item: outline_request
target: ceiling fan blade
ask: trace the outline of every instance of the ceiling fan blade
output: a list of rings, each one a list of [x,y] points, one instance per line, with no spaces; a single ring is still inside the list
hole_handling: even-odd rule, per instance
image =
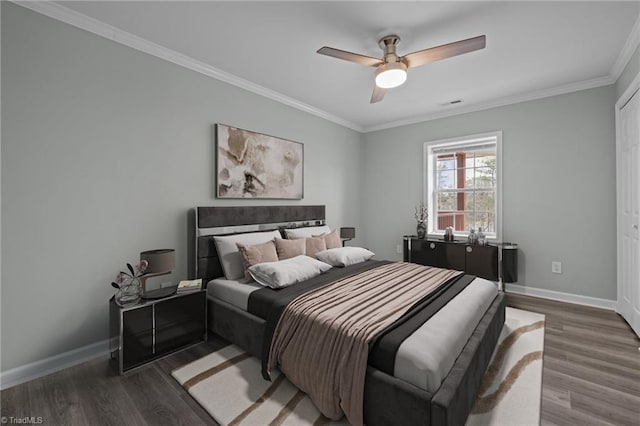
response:
[[[376,103],[382,101],[386,93],[386,89],[378,87],[379,86],[375,85],[374,88],[370,102],[371,104]]]
[[[369,66],[376,66],[384,62],[380,59],[371,57],[337,49],[325,46],[319,49],[317,53],[329,56],[348,61]]]
[[[467,53],[485,48],[486,44],[486,35],[475,37],[447,44],[419,51],[408,54],[401,58],[400,59],[406,62],[407,67],[414,67],[434,62],[440,60]]]

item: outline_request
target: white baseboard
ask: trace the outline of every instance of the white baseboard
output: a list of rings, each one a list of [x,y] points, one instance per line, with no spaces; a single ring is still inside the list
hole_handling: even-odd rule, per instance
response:
[[[109,354],[109,340],[105,340],[99,342],[28,364],[11,369],[0,373],[0,389],[3,390],[22,383],[41,377],[90,360],[95,358]]]
[[[508,292],[525,295],[565,302],[595,307],[615,311],[617,305],[617,301],[573,294],[544,289],[513,284],[505,284],[505,290]]]

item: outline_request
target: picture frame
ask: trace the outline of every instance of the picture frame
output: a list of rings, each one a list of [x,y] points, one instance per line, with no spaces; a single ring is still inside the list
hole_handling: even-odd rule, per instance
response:
[[[216,198],[225,199],[281,199],[298,200],[304,198],[304,144],[276,137],[218,123],[216,127],[216,176],[215,189]]]

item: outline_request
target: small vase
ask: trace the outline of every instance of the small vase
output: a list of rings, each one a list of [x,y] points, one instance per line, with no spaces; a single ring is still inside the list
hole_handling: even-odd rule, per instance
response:
[[[486,237],[481,227],[478,228],[477,237],[477,243],[482,246],[484,246],[487,244]]]
[[[142,293],[142,289],[138,278],[129,279],[129,280],[122,284],[115,294],[115,301],[119,306],[124,307],[134,305],[140,301]]]
[[[424,239],[426,235],[426,226],[424,222],[420,221],[417,224],[417,231],[416,229],[418,239]]]
[[[473,245],[477,244],[478,240],[477,235],[474,228],[470,228],[469,234],[467,238],[468,238],[468,244],[472,244]]]

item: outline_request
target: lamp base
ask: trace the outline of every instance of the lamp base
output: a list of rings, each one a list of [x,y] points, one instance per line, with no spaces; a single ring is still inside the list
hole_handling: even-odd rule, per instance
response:
[[[142,296],[142,299],[158,299],[170,296],[176,293],[177,289],[177,286],[172,286],[170,287],[165,287],[150,291],[145,292]]]

